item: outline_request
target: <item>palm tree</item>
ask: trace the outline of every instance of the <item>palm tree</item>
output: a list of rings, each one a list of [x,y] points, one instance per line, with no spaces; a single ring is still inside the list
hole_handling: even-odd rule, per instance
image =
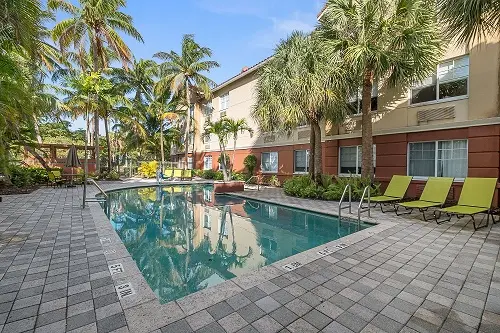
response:
[[[332,53],[341,52],[345,63],[356,79],[356,88],[361,87],[362,93],[362,176],[373,178],[373,149],[371,99],[372,88],[375,82],[391,87],[409,88],[414,83],[424,79],[434,72],[443,50],[444,44],[440,36],[435,8],[435,1],[429,0],[328,0],[318,27],[317,36],[327,50]]]
[[[500,0],[438,0],[439,15],[440,21],[444,26],[447,36],[451,39],[455,39],[461,44],[467,45],[473,42],[483,40],[489,35],[498,35],[500,32]],[[497,74],[499,79],[498,88],[498,108],[500,114],[500,69]]]
[[[310,165],[309,172],[312,178],[317,182],[321,180],[322,164],[321,131],[320,122],[326,119],[334,121],[343,120],[343,114],[347,110],[345,100],[347,95],[348,77],[337,55],[323,53],[323,46],[310,36],[301,32],[295,32],[277,46],[274,55],[261,70],[256,86],[257,101],[252,111],[252,115],[262,131],[281,131],[290,132],[302,123],[307,123],[311,126],[310,145]]]
[[[160,80],[157,83],[155,88],[160,94],[165,91],[170,91],[176,95],[180,95],[184,91],[186,101],[188,108],[187,112],[184,137],[185,155],[185,163],[184,168],[187,168],[188,152],[188,143],[191,130],[191,119],[190,106],[192,103],[191,90],[201,91],[205,99],[209,99],[211,95],[211,89],[216,85],[214,81],[205,76],[204,72],[210,72],[210,70],[220,66],[217,62],[204,59],[212,57],[212,52],[210,48],[200,46],[194,39],[194,35],[183,35],[181,55],[173,51],[157,53],[153,56],[165,62],[160,64],[159,69]]]
[[[156,72],[156,63],[151,60],[141,59],[138,61],[134,59],[133,65],[130,69],[118,68],[113,68],[111,75],[113,83],[118,85],[122,85],[127,94],[132,93],[134,102],[139,102],[146,104],[151,101],[153,95],[154,79]]]
[[[248,126],[246,119],[242,118],[243,119],[234,120],[236,119],[227,118],[227,124],[228,130],[231,134],[233,138],[233,148],[232,167],[234,168],[235,163],[236,143],[237,145],[238,134],[247,131],[252,135],[253,135],[253,131],[254,132],[252,128]]]
[[[222,163],[221,163],[223,171],[224,181],[226,182],[231,180],[231,174],[230,170],[228,170],[227,166],[227,162],[226,157],[227,159],[226,148],[227,144],[230,133],[228,125],[228,122],[226,118],[221,118],[220,120],[213,122],[208,122],[205,126],[204,135],[209,135],[214,134],[218,138],[222,159]]]
[[[66,51],[72,47],[76,56],[81,59],[87,55],[86,45],[90,45],[90,54],[92,58],[93,71],[97,72],[109,66],[110,54],[106,49],[110,48],[126,69],[133,57],[130,50],[118,32],[124,33],[143,43],[142,35],[134,28],[132,17],[120,11],[121,8],[126,6],[126,0],[79,0],[80,7],[73,5],[69,0],[47,0],[48,8],[52,10],[61,10],[71,16],[56,24],[52,31],[52,38],[58,43],[61,50]],[[96,162],[96,171],[100,173],[99,150],[99,109],[94,111],[94,130]]]

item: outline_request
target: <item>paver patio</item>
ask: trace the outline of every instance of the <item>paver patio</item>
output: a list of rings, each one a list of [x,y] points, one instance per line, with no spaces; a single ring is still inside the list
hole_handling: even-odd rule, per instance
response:
[[[168,304],[161,305],[145,281],[98,205],[93,203],[86,210],[81,210],[81,188],[65,189],[42,188],[29,195],[7,196],[0,205],[0,332],[163,332],[398,332],[500,332],[500,224],[475,232],[467,220],[441,225],[373,212],[373,220],[381,225],[341,239],[346,245],[333,249],[330,255],[318,256],[315,249],[286,260],[302,260],[302,266],[288,273],[279,264],[268,266],[256,273],[242,276]],[[285,197],[280,190],[245,191],[246,196],[330,214],[336,214],[336,204]],[[135,295],[119,299],[115,287],[131,284]],[[124,273],[111,275],[108,265],[123,264]],[[106,189],[135,185],[118,183],[103,183]]]

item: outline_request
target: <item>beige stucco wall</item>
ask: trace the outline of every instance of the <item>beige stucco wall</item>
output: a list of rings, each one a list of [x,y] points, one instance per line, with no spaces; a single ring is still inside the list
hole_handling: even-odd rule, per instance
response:
[[[469,95],[453,100],[426,103],[422,105],[410,105],[409,98],[409,90],[403,90],[399,88],[388,88],[381,83],[379,89],[378,112],[374,113],[374,133],[398,129],[403,131],[407,128],[423,125],[435,125],[466,122],[472,120],[497,117],[498,66],[499,44],[498,39],[490,38],[484,42],[474,44],[469,48],[452,44],[448,45],[442,61],[467,54],[469,55]],[[229,92],[229,107],[226,111],[226,116],[235,119],[246,118],[248,123],[254,130],[253,137],[249,133],[239,134],[236,149],[309,143],[308,127],[298,129],[289,135],[285,133],[274,133],[274,141],[270,140],[270,135],[266,133],[259,133],[257,125],[251,116],[251,109],[255,102],[255,96],[254,91],[257,78],[256,73],[251,73],[219,89],[215,90],[212,103],[213,107],[212,120],[220,119],[220,96]],[[419,124],[416,116],[419,111],[439,108],[453,106],[455,113],[455,119],[434,120]],[[345,125],[328,132],[328,136],[323,135],[324,138],[334,138],[339,135],[349,134],[354,135],[361,134],[360,118],[355,117],[346,121]],[[216,137],[212,137],[209,150],[204,144],[199,146],[201,151],[215,151],[219,149]],[[202,127],[205,118],[201,114],[198,120]],[[232,139],[229,140],[228,149],[233,149]]]

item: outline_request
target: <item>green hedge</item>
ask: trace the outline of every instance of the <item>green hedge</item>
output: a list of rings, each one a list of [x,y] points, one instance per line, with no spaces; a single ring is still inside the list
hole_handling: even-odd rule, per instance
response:
[[[201,178],[211,180],[223,180],[223,175],[222,171],[217,171],[210,169],[208,170],[193,170],[194,175]],[[232,179],[235,180],[241,181],[245,181],[248,179],[248,175],[241,173],[233,172],[232,175]]]
[[[42,184],[46,184],[48,181],[48,175],[47,171],[43,168],[35,167],[25,167],[13,165],[9,167],[10,179],[13,185],[20,188],[25,187]]]
[[[358,177],[344,178],[327,175],[323,175],[322,178],[321,184],[317,184],[311,180],[310,176],[296,176],[284,182],[284,191],[287,195],[296,197],[305,198],[329,200],[339,201],[342,196],[345,186],[350,183],[352,187],[352,200],[360,200],[365,187],[371,184],[369,179],[362,178]],[[380,195],[380,185],[379,184],[371,186],[371,196]]]

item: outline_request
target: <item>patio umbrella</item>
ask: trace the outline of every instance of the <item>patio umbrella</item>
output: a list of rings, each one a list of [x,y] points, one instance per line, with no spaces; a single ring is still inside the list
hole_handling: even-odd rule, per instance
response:
[[[73,186],[73,168],[82,166],[78,158],[77,154],[77,150],[75,145],[72,145],[69,150],[68,152],[65,166],[71,168],[71,171],[70,186]]]

